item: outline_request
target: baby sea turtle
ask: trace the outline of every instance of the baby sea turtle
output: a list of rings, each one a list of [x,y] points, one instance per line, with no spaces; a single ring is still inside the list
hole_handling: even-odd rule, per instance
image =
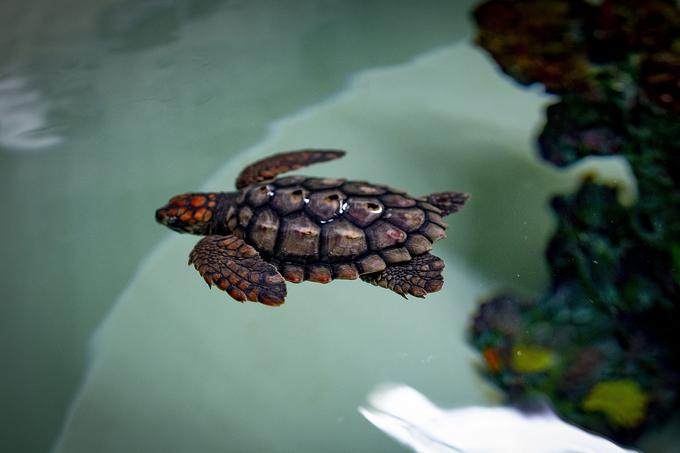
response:
[[[409,294],[418,297],[440,290],[443,284],[444,261],[430,253],[432,243],[445,237],[446,224],[441,217],[459,211],[468,198],[468,194],[453,192],[436,193],[422,197],[413,197],[402,191],[381,185],[343,179],[296,176],[276,177],[280,174],[309,165],[343,157],[345,151],[327,150],[303,150],[277,154],[254,163],[243,170],[236,181],[237,192],[189,193],[173,197],[167,205],[156,211],[156,220],[176,231],[206,236],[197,243],[190,255],[189,264],[193,264],[209,285],[216,285],[238,301],[256,301],[269,305],[281,305],[287,293],[285,281],[299,283],[305,280],[326,284],[334,279],[362,280],[391,290],[405,297]]]

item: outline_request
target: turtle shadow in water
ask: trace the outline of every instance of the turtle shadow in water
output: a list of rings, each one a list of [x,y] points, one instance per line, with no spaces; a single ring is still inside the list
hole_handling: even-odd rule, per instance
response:
[[[455,165],[471,177],[464,182],[465,189],[473,195],[465,210],[465,215],[450,222],[449,240],[443,245],[459,255],[476,270],[504,287],[511,287],[524,290],[540,288],[545,282],[547,276],[543,258],[543,252],[551,227],[551,222],[546,205],[548,196],[558,190],[555,175],[514,153],[506,153],[499,149],[493,162],[474,160],[457,160]]]
[[[455,145],[452,140],[421,144],[418,154],[400,156],[402,168],[423,168],[423,162],[438,162],[438,166],[428,169],[427,190],[459,190],[471,193],[471,198],[462,211],[446,219],[449,225],[447,232],[448,239],[437,244],[434,251],[442,251],[462,257],[465,263],[498,286],[533,292],[547,284],[547,269],[544,258],[544,251],[555,222],[549,208],[549,200],[554,195],[571,190],[584,172],[582,165],[567,171],[555,169],[538,159],[534,151],[519,132],[501,129],[489,131],[489,125],[474,121],[457,121]],[[616,162],[605,163],[599,162],[594,167],[620,181],[627,177]],[[465,132],[486,130],[487,134],[483,137]],[[499,143],[498,137],[507,137],[507,144]],[[586,168],[593,168],[593,161],[584,163]]]
[[[550,208],[550,201],[553,196],[571,191],[580,181],[584,174],[593,170],[618,184],[628,180],[625,164],[617,159],[608,161],[590,161],[567,171],[555,169],[532,156],[528,158],[512,153],[504,153],[501,148],[493,164],[481,160],[457,161],[455,165],[473,178],[465,182],[465,188],[473,194],[473,198],[466,208],[467,212],[458,224],[452,222],[449,237],[453,239],[444,243],[463,257],[473,267],[494,280],[502,287],[531,292],[544,288],[549,278],[545,254],[547,244],[553,233],[556,220]]]

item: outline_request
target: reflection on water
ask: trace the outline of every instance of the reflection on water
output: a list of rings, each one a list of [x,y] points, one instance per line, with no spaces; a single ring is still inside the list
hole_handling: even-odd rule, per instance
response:
[[[420,453],[506,453],[511,452],[534,453],[633,453],[633,451],[623,449],[603,438],[590,434],[564,422],[547,409],[535,413],[525,414],[516,409],[504,407],[468,407],[446,410],[439,408],[413,388],[403,385],[389,384],[375,390],[368,396],[368,405],[359,408],[359,412],[378,428],[400,442]]]
[[[44,99],[40,91],[32,87],[26,78],[14,76],[10,78],[0,79],[0,146],[12,150],[19,150],[28,151],[41,149],[61,143],[62,139],[47,128],[47,115],[50,107],[48,101]]]

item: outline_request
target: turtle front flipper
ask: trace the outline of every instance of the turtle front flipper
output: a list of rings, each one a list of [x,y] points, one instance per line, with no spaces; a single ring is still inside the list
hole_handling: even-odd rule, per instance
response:
[[[312,149],[286,152],[273,155],[252,164],[247,167],[241,172],[236,181],[236,188],[241,189],[252,184],[262,181],[275,178],[280,174],[317,163],[338,159],[344,156],[345,152],[338,150],[310,150]]]
[[[444,267],[444,263],[440,258],[428,253],[418,256],[409,261],[390,265],[382,271],[374,273],[361,275],[361,279],[374,285],[389,289],[397,293],[406,298],[406,293],[421,298],[425,297],[428,293],[437,292],[443,287],[443,277],[441,274]]]
[[[225,236],[211,235],[200,240],[196,245],[190,255],[189,264],[193,264],[206,281],[209,286],[215,285],[226,292],[234,299],[242,302],[246,300],[275,306],[283,304],[287,291],[284,279],[273,265],[264,261],[255,249],[236,236]]]

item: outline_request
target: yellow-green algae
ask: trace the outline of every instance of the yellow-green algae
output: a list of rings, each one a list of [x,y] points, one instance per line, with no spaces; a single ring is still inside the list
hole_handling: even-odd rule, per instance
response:
[[[555,355],[548,349],[538,346],[525,344],[525,345],[520,344],[513,347],[512,352],[512,367],[515,371],[523,373],[538,373],[546,371],[555,363]]]
[[[631,428],[637,426],[644,420],[648,401],[648,396],[640,387],[637,382],[629,379],[619,379],[600,382],[593,387],[583,403],[583,409],[590,411],[596,411],[603,412],[611,424],[626,428]]]

